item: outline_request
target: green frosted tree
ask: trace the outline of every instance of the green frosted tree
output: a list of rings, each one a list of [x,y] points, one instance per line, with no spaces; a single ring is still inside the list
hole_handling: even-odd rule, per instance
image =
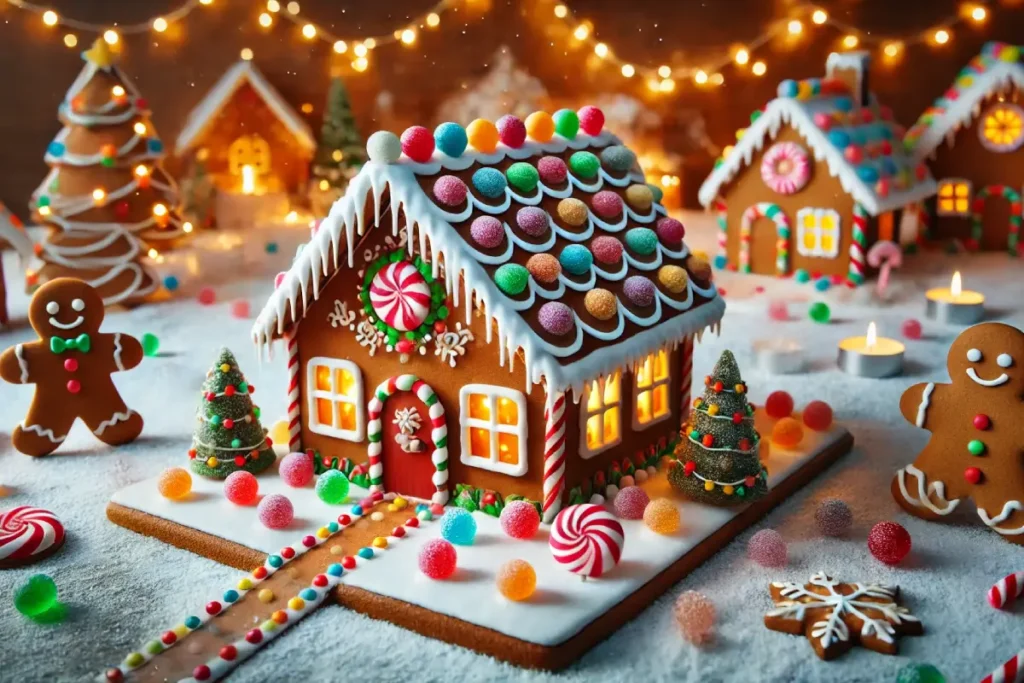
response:
[[[205,228],[212,227],[214,218],[214,201],[215,189],[212,179],[207,170],[205,154],[197,154],[193,159],[189,167],[187,176],[182,180],[183,214],[196,225]]]
[[[196,417],[192,448],[189,453],[192,472],[214,478],[224,478],[235,471],[243,470],[258,474],[276,461],[271,442],[260,422],[260,409],[254,405],[250,396],[253,389],[247,382],[230,350],[223,347],[216,362],[207,373]]]
[[[356,126],[346,88],[341,78],[335,77],[330,83],[319,142],[314,161],[313,174],[315,182],[320,185],[319,181],[326,180],[330,188],[343,188],[366,161],[365,147]]]
[[[767,473],[759,458],[760,436],[754,427],[754,411],[747,399],[746,387],[733,354],[727,350],[722,353],[711,374],[705,378],[704,396],[695,401],[688,422],[683,428],[675,453],[678,463],[669,471],[669,480],[676,489],[695,501],[721,506],[736,505],[756,500],[767,493]]]

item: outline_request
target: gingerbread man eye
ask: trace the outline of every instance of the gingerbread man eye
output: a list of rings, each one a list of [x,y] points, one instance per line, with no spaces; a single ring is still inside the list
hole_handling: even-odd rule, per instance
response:
[[[981,361],[982,357],[982,353],[979,349],[973,348],[969,349],[966,355],[968,361],[975,363]]]
[[[996,360],[997,363],[1000,367],[1005,368],[1011,367],[1013,365],[1014,359],[1008,354],[1003,353],[998,356]]]
[[[50,315],[54,315],[58,313],[60,309],[59,303],[52,301],[47,303],[45,311]]]
[[[73,299],[71,306],[76,312],[80,312],[84,310],[85,306],[85,302],[80,299]]]

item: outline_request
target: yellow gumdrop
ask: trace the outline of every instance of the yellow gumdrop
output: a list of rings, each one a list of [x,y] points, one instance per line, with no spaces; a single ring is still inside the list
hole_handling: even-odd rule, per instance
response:
[[[209,457],[206,462],[207,466],[211,468],[216,468],[219,464],[219,460],[215,457]]]
[[[734,487],[731,485],[727,485],[723,486],[723,493],[726,495],[732,495],[734,492]]]
[[[706,491],[712,491],[714,488],[714,483],[709,480],[704,482],[704,487]]]
[[[275,598],[273,591],[269,589],[263,589],[258,592],[257,596],[260,601],[265,604],[272,602]]]
[[[273,443],[277,445],[288,445],[290,438],[289,429],[287,421],[283,420],[276,421],[270,431],[270,437]]]
[[[667,498],[658,498],[648,504],[644,510],[643,520],[646,526],[651,530],[660,534],[667,535],[675,533],[680,525],[680,515],[678,509],[673,501]]]
[[[707,409],[707,413],[712,416],[719,414],[719,406],[716,404],[710,404]]]
[[[497,578],[497,585],[500,593],[506,598],[513,601],[519,601],[526,600],[534,594],[536,587],[536,574],[532,565],[524,560],[516,559],[508,562],[500,567]]]
[[[186,497],[190,493],[192,485],[192,480],[189,472],[182,468],[175,467],[164,470],[158,479],[157,486],[159,493],[166,498],[173,500],[177,500]]]
[[[497,128],[493,123],[485,119],[476,119],[467,126],[466,131],[469,144],[478,151],[488,154],[493,153],[496,149],[499,139]]]
[[[295,611],[301,610],[305,606],[305,602],[302,598],[298,597],[292,597],[288,602],[288,607]]]
[[[382,537],[375,537],[372,542],[372,546],[378,548],[388,548],[388,542],[386,538]]]
[[[251,579],[247,577],[244,577],[238,581],[237,585],[237,589],[246,591],[250,590],[253,586]]]

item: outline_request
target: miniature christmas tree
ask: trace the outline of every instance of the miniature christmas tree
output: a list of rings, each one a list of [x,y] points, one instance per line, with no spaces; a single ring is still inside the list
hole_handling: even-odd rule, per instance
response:
[[[673,486],[693,500],[716,505],[734,505],[754,501],[767,493],[767,473],[759,458],[760,437],[754,427],[754,410],[747,401],[746,388],[733,354],[727,350],[722,353],[711,374],[705,379],[704,397],[696,399],[675,451],[678,462],[669,472],[669,479]]]
[[[250,395],[254,390],[246,381],[231,351],[225,348],[220,353],[217,362],[207,373],[207,378],[202,387],[202,398],[196,415],[197,423],[194,431],[192,448],[189,452],[192,471],[203,476],[221,478],[241,469],[254,473],[267,469],[276,460],[272,444],[260,422],[260,409],[252,403]]]
[[[327,190],[320,181],[325,179],[331,188],[343,189],[359,169],[366,162],[365,147],[359,135],[352,112],[347,91],[341,78],[335,77],[330,84],[320,138],[314,161],[313,177],[320,190]]]
[[[147,105],[129,79],[121,72],[107,43],[101,38],[83,55],[86,65],[72,85],[59,108],[59,117],[64,126],[48,147],[44,160],[52,169],[33,195],[32,207],[36,221],[51,228],[51,236],[41,244],[40,257],[45,264],[36,275],[40,283],[63,275],[88,280],[108,303],[140,300],[156,289],[156,279],[143,261],[151,249],[164,250],[186,238],[192,227],[182,223],[177,213],[177,187],[160,165],[165,151],[151,124]],[[108,248],[115,242],[131,243],[131,248],[118,249],[115,257]],[[54,237],[72,235],[73,247]]]
[[[216,189],[207,168],[207,152],[205,148],[197,152],[189,166],[187,175],[182,182],[182,190],[183,202],[182,213],[193,223],[204,228],[212,228],[214,221],[214,202]]]

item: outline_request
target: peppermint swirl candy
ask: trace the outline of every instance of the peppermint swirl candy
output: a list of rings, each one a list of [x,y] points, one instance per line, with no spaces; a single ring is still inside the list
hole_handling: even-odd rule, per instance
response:
[[[41,508],[26,506],[21,506],[0,513],[0,561],[20,561],[46,552],[63,543],[65,533],[63,525],[52,512]]]
[[[618,520],[602,506],[587,503],[567,507],[557,515],[550,530],[549,545],[554,559],[569,571],[587,577],[598,578],[616,566],[620,559],[624,542],[624,530]]]
[[[431,298],[430,289],[423,276],[412,263],[404,260],[387,265],[374,276],[369,288],[370,303],[380,319],[390,326],[400,331],[408,331],[417,328],[428,317]]]

